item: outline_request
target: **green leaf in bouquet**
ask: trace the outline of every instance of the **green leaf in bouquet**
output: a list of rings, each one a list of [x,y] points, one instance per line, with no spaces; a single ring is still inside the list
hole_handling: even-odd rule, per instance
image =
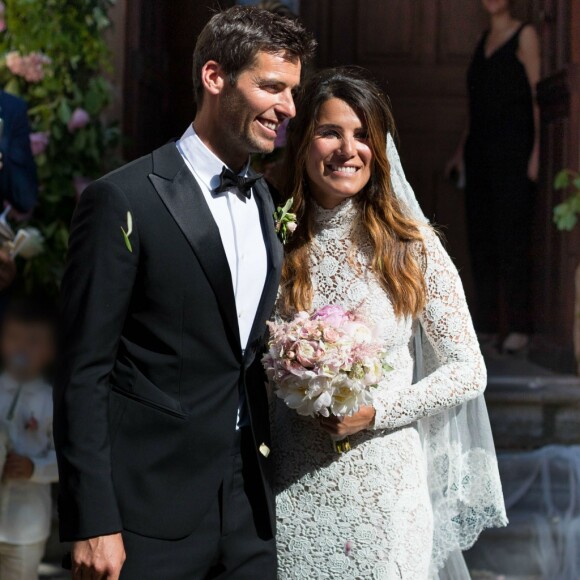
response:
[[[388,363],[384,362],[382,366],[384,372],[390,372],[394,370],[394,368],[390,365]]]

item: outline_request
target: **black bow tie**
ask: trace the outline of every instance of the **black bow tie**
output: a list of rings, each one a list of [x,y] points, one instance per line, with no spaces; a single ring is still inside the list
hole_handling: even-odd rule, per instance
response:
[[[236,188],[249,199],[251,198],[251,189],[254,185],[262,176],[260,173],[253,177],[244,177],[236,174],[228,168],[224,166],[220,176],[220,185],[216,188],[213,193],[218,194],[233,188]]]

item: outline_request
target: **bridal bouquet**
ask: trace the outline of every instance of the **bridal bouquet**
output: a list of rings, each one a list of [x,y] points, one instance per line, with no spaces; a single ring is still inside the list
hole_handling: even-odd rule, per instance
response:
[[[384,354],[382,346],[369,325],[354,314],[337,305],[328,305],[309,315],[304,312],[299,313],[289,322],[269,322],[270,333],[269,350],[262,360],[269,379],[275,386],[275,394],[300,415],[313,417],[334,415],[339,418],[355,414],[361,405],[372,405],[372,392],[387,371],[392,370],[383,360]],[[350,449],[349,438],[335,441],[335,448],[340,454]]]

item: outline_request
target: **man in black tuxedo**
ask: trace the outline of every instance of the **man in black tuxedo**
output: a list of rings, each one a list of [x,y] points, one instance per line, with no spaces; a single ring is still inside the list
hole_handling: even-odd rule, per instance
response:
[[[271,462],[267,402],[260,357],[266,321],[272,312],[284,253],[273,226],[274,205],[265,182],[249,168],[249,154],[272,151],[279,123],[295,114],[292,92],[299,83],[302,62],[314,51],[314,41],[298,23],[256,8],[235,7],[215,15],[199,36],[194,55],[194,85],[198,107],[194,122],[177,143],[171,143],[93,183],[84,193],[73,220],[67,269],[62,283],[62,361],[55,386],[55,434],[61,481],[59,504],[61,540],[74,542],[72,554],[73,577],[141,580],[274,579],[276,575],[273,504],[268,481]]]

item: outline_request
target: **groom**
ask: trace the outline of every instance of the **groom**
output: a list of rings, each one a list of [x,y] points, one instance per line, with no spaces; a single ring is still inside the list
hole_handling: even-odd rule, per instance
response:
[[[295,113],[292,92],[300,82],[301,65],[313,53],[315,42],[298,23],[256,8],[235,7],[215,15],[200,34],[194,53],[194,85],[198,114],[178,143],[171,143],[93,183],[83,194],[72,225],[68,263],[62,286],[62,360],[55,387],[55,434],[61,481],[59,504],[61,540],[72,541],[73,579],[121,578],[129,580],[274,579],[276,575],[273,508],[268,479],[271,463],[266,392],[259,358],[264,330],[277,294],[283,251],[272,224],[274,208],[266,183],[249,167],[249,154],[272,152],[278,126]]]

